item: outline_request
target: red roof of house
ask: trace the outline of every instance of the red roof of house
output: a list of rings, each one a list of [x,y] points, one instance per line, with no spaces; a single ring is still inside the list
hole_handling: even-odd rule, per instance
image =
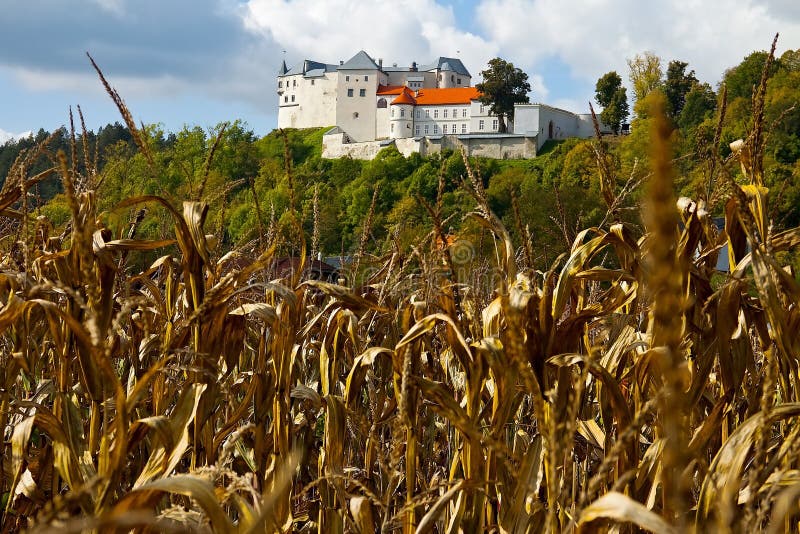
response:
[[[402,93],[405,86],[389,86],[379,85],[377,89],[377,95],[396,95]]]
[[[479,98],[482,94],[474,87],[460,87],[456,88],[426,88],[418,91],[415,97],[416,105],[437,105],[460,104],[469,104],[470,102]]]
[[[440,105],[463,104],[468,104],[472,101],[477,100],[482,94],[474,87],[440,88],[427,88],[421,89],[415,92],[406,86],[387,86],[379,85],[377,92],[378,96],[400,95],[394,100],[393,104]],[[398,100],[402,97],[402,101]]]
[[[403,88],[405,89],[392,101],[391,105],[400,104],[415,105],[416,101],[411,90],[407,88]]]

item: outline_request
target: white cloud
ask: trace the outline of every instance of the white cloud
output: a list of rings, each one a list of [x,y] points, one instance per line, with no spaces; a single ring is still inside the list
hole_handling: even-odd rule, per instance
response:
[[[543,76],[537,73],[529,74],[529,80],[532,90],[532,101],[537,102],[547,102],[550,94],[550,91],[546,85]]]
[[[299,63],[303,58],[332,63],[348,59],[361,49],[389,64],[409,65],[411,61],[428,62],[440,56],[460,56],[474,77],[499,50],[496,44],[480,36],[462,30],[457,27],[452,7],[446,7],[434,0],[404,0],[397,2],[380,2],[372,0],[249,0],[241,12],[245,27],[252,32],[261,34],[273,40],[287,51],[287,63]]]
[[[28,131],[16,134],[6,131],[0,128],[0,145],[1,145],[10,140],[15,139],[21,139],[30,136],[32,132]]]
[[[800,47],[800,3],[795,0],[773,0],[769,2],[756,2],[752,0],[657,0],[645,3],[631,0],[481,0],[477,8],[477,18],[487,39],[499,44],[501,55],[521,65],[531,67],[548,58],[557,58],[567,64],[576,78],[593,81],[608,70],[616,70],[625,78],[627,74],[626,58],[649,49],[661,57],[665,63],[672,59],[686,60],[701,80],[717,82],[725,69],[737,65],[750,51],[767,49],[775,33],[781,31],[780,50]]]
[[[92,0],[92,2],[99,6],[102,9],[118,17],[122,17],[125,13],[125,8],[123,0]]]
[[[97,75],[92,72],[79,73],[70,71],[58,71],[22,68],[8,68],[8,72],[18,80],[25,89],[42,92],[53,91],[65,91],[86,94],[100,94],[106,92]],[[186,90],[190,83],[169,75],[163,75],[156,77],[135,77],[115,76],[104,73],[112,87],[116,89],[123,98],[132,97],[173,96],[177,93]]]

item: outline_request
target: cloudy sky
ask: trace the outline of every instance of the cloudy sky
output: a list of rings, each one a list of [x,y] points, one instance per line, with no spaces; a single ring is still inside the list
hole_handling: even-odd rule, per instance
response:
[[[104,92],[85,55],[88,50],[126,101],[138,122],[161,123],[168,130],[178,130],[185,124],[208,127],[224,120],[243,119],[260,135],[275,127],[277,107],[274,77],[284,55],[290,66],[306,58],[332,63],[347,59],[362,49],[388,63],[428,62],[439,56],[460,56],[475,78],[491,57],[501,56],[528,72],[533,86],[532,99],[577,111],[586,111],[597,77],[612,69],[627,77],[626,59],[648,49],[665,59],[687,60],[700,79],[716,85],[725,69],[738,63],[749,51],[767,49],[775,32],[780,32],[779,51],[800,48],[800,0],[436,0],[0,0],[0,141],[41,127],[50,130],[67,123],[69,106],[81,105],[90,129],[119,119],[115,108]]]

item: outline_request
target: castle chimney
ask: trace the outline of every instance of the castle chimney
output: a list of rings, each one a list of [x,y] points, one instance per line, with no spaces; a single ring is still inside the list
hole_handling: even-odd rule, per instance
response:
[[[343,60],[340,60],[339,63],[340,66],[342,66],[344,62]]]
[[[411,66],[410,71],[415,72],[418,70],[417,63],[414,61]]]
[[[378,59],[378,64],[379,70],[382,70],[383,64],[383,59],[381,58]]]

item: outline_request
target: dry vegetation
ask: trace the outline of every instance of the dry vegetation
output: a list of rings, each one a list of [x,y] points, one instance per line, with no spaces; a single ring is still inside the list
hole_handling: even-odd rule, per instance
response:
[[[182,203],[154,196],[129,199],[117,208],[134,214],[144,205],[161,204],[175,219],[174,242],[136,240],[136,219],[115,237],[95,209],[96,173],[78,174],[73,156],[61,154],[52,171],[62,178],[72,213],[71,223],[56,237],[44,218],[33,218],[25,206],[28,192],[43,176],[28,176],[26,165],[36,153],[19,158],[0,196],[6,226],[0,277],[0,426],[6,435],[0,486],[3,496],[3,529],[65,532],[126,530],[245,532],[415,532],[704,531],[735,532],[797,529],[800,487],[799,285],[780,257],[800,243],[800,229],[775,233],[768,220],[770,193],[764,186],[761,167],[764,79],[754,100],[753,132],[729,161],[709,160],[709,182],[728,188],[724,231],[718,233],[705,206],[673,198],[667,123],[658,120],[652,139],[654,172],[647,183],[642,228],[614,221],[619,198],[601,144],[596,144],[610,224],[580,232],[570,252],[544,274],[524,268],[529,246],[516,247],[489,208],[480,178],[471,171],[464,183],[477,201],[473,216],[493,237],[497,254],[491,261],[460,257],[447,243],[438,205],[428,206],[434,230],[412,251],[378,259],[359,254],[359,265],[375,267],[368,285],[355,289],[293,277],[273,281],[264,275],[277,247],[273,239],[247,264],[233,252],[220,256],[204,226],[207,207],[203,200]],[[176,250],[137,275],[125,267],[129,256],[155,249]],[[118,95],[107,85],[143,152],[147,145]],[[726,244],[732,272],[715,271],[718,255]],[[732,178],[739,164],[746,182]]]

